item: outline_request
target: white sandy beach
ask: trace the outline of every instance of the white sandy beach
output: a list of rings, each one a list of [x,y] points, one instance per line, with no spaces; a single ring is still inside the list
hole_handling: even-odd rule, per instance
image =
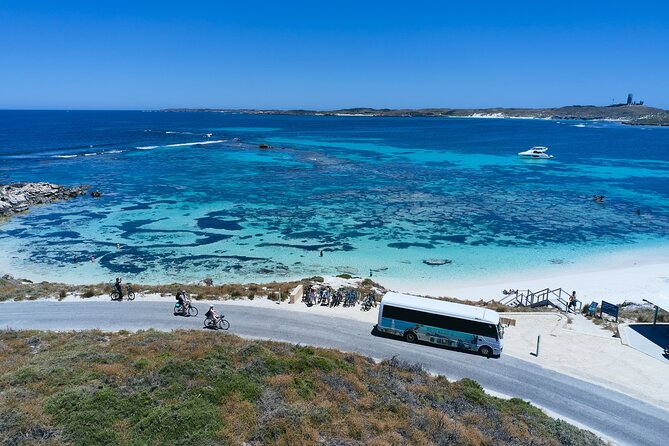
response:
[[[669,299],[669,252],[661,249],[641,249],[632,251],[594,257],[569,265],[552,265],[548,267],[531,271],[520,271],[502,276],[478,277],[466,281],[444,280],[425,283],[389,278],[375,278],[384,286],[394,291],[433,296],[446,296],[469,300],[499,300],[504,297],[502,290],[513,289],[538,291],[547,288],[562,288],[570,292],[575,290],[579,299],[585,304],[591,301],[605,300],[612,303],[621,303],[625,301],[642,302],[642,299],[652,300],[656,297]]]

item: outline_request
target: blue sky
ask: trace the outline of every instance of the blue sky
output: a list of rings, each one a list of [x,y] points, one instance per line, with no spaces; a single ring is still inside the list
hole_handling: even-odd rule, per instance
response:
[[[361,106],[398,108],[527,106],[538,107],[578,104],[608,105],[612,100],[623,101],[629,91],[650,105],[669,109],[669,2],[562,1],[558,2],[526,1],[429,2],[313,1],[196,1],[185,2],[0,0],[0,108],[45,109],[153,109],[167,107],[293,108],[328,109]]]

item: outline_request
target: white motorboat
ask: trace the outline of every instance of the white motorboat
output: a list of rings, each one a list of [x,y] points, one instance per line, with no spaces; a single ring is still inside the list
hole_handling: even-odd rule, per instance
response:
[[[529,150],[517,153],[518,155],[526,158],[532,158],[549,159],[554,157],[547,153],[548,148],[543,146],[535,146]]]

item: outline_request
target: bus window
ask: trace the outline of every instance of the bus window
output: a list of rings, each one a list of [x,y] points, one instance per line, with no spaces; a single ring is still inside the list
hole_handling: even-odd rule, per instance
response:
[[[453,317],[446,316],[408,309],[391,306],[386,304],[383,308],[382,317],[392,319],[423,325],[478,335],[495,339],[499,339],[497,327],[492,324]]]

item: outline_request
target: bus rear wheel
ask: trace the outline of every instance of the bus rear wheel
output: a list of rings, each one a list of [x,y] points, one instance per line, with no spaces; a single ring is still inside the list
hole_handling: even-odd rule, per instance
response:
[[[417,341],[417,335],[412,331],[408,331],[404,333],[404,338],[407,342],[414,343]]]
[[[481,346],[478,351],[483,356],[488,357],[492,356],[492,350],[490,347],[486,346]]]

